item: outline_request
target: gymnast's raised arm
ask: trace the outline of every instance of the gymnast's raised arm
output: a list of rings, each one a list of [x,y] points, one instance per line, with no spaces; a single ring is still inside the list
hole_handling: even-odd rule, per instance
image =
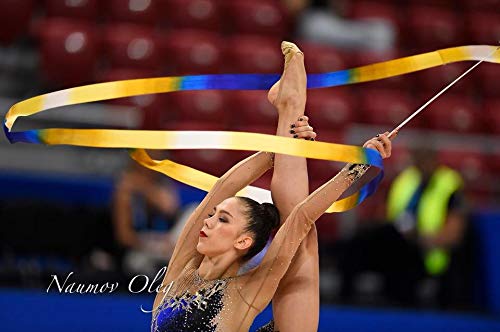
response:
[[[277,286],[275,280],[281,279],[287,271],[291,261],[301,242],[306,236],[314,223],[327,209],[335,201],[355,182],[365,173],[367,167],[363,165],[347,165],[338,174],[315,191],[295,207],[277,233],[259,267],[248,280],[252,286],[248,287],[245,296],[248,300],[255,299],[254,306],[261,311],[270,300],[266,294],[274,294]],[[373,138],[366,142],[364,146],[379,151],[383,158],[389,157],[391,152],[391,143],[386,133]]]

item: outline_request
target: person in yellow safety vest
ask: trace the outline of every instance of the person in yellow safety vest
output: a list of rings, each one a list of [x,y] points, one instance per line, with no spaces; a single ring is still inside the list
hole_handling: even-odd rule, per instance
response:
[[[339,245],[338,266],[342,278],[341,301],[352,302],[357,277],[363,272],[370,271],[381,273],[384,279],[385,293],[388,299],[402,305],[417,305],[417,290],[421,280],[427,276],[435,277],[439,281],[438,300],[444,306],[448,306],[457,297],[452,285],[446,285],[448,278],[455,278],[457,269],[464,270],[464,263],[456,261],[450,274],[447,270],[451,262],[451,254],[461,250],[467,225],[464,200],[462,195],[463,181],[459,173],[446,166],[439,165],[434,150],[420,148],[413,152],[413,165],[402,171],[394,180],[389,191],[387,201],[387,222],[374,223],[359,232],[351,239]]]
[[[460,216],[448,215],[448,209],[451,197],[463,186],[463,181],[459,173],[445,166],[440,166],[432,172],[429,179],[424,179],[421,171],[414,165],[404,170],[394,181],[389,192],[387,206],[387,216],[388,220],[395,222],[398,229],[404,233],[416,229],[419,239],[425,250],[424,264],[428,273],[433,276],[444,274],[449,264],[449,256],[448,247],[454,243],[462,228]]]

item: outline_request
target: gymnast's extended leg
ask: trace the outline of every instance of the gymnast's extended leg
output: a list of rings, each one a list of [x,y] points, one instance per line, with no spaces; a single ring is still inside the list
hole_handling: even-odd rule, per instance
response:
[[[282,332],[297,331],[303,332],[310,331],[317,331],[319,316],[319,271],[318,246],[316,229],[314,225],[300,246],[287,272],[281,281],[273,300],[273,313],[275,324],[275,329]],[[283,43],[282,48],[285,58],[285,68],[282,78],[269,92],[269,100],[278,109],[279,117],[277,135],[282,136],[300,138],[300,134],[291,125],[299,126],[304,124],[296,121],[300,116],[306,123],[308,119],[304,115],[306,100],[306,85],[307,81],[303,55],[295,45],[290,43]],[[271,187],[273,200],[280,212],[283,222],[295,206],[309,195],[307,166],[305,158],[276,154],[274,170]]]

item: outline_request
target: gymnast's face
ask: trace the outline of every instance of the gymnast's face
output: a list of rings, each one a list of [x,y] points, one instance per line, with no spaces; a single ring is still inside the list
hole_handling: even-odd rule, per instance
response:
[[[238,198],[233,197],[225,200],[215,207],[214,210],[207,215],[200,233],[199,241],[197,245],[197,251],[206,256],[213,257],[232,252],[236,254],[236,257],[240,257],[246,253],[252,244],[253,240],[250,233],[246,231],[247,221],[244,204]]]

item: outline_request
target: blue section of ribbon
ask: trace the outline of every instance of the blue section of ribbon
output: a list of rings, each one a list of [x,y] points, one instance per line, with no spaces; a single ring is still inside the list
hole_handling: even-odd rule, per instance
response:
[[[320,74],[311,74],[307,75],[307,88],[320,88],[338,86],[348,84],[350,83],[351,70],[343,70],[339,71]]]
[[[4,123],[3,129],[4,127],[4,132],[6,136],[10,143],[15,143],[19,142],[30,143],[39,144],[43,143],[40,139],[37,130],[32,130],[17,132],[9,132],[8,128],[7,128]]]
[[[179,91],[194,90],[267,90],[271,88],[273,84],[280,79],[280,74],[222,74],[218,75],[194,75],[181,77]],[[307,75],[308,84],[307,85],[308,88],[319,88],[343,85],[350,83],[351,70],[343,70],[339,71],[320,74],[311,74]]]
[[[383,169],[376,177],[367,184],[361,188],[359,192],[358,203],[359,204],[374,193],[375,193],[377,188],[379,184],[382,180],[384,176],[384,174]]]
[[[215,90],[213,89],[222,90],[267,90],[271,88],[273,84],[279,80],[280,75],[276,74],[222,74],[220,75],[201,75],[185,76],[181,78],[181,82],[179,90]]]

